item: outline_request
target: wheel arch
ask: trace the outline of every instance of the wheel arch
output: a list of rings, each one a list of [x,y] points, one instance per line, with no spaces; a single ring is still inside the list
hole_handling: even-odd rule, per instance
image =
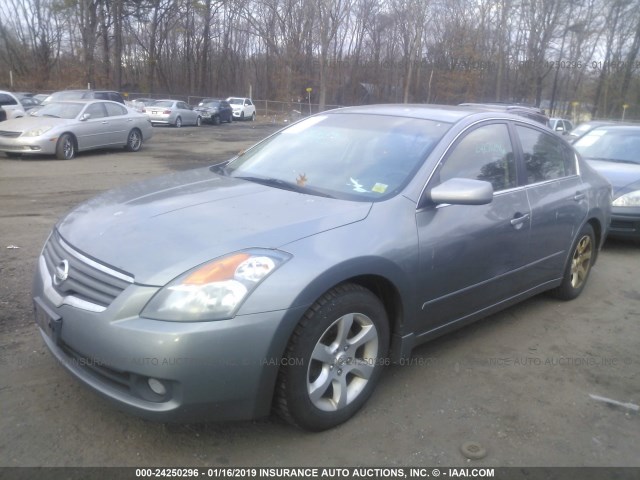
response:
[[[397,275],[391,275],[378,271],[384,266],[385,270],[391,269],[388,260],[376,259],[377,269],[372,263],[372,258],[355,260],[356,264],[370,266],[367,270],[358,269],[349,261],[350,267],[343,265],[337,265],[317,277],[304,288],[298,295],[293,308],[289,309],[272,340],[268,357],[272,359],[283,359],[288,345],[296,327],[315,301],[323,297],[326,293],[342,284],[352,283],[367,289],[381,301],[386,311],[389,324],[390,341],[389,348],[393,346],[391,339],[396,333],[403,329],[405,314],[407,308],[401,292],[403,288],[409,288],[400,275],[401,270],[397,266],[392,270]],[[263,399],[256,404],[256,416],[264,416],[269,414],[273,407],[279,367],[270,363],[266,365],[260,381],[258,398]],[[358,272],[351,275],[340,275],[336,272],[349,271]],[[394,355],[390,350],[389,355]]]

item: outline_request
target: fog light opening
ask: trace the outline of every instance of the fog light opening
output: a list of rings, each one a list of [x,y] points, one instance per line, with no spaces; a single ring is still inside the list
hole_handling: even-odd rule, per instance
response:
[[[155,393],[160,396],[164,396],[167,392],[167,389],[162,382],[158,380],[153,378],[149,378],[147,381],[149,388]]]

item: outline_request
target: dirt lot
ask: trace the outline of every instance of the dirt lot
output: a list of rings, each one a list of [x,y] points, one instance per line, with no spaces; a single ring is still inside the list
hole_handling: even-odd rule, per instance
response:
[[[417,349],[409,365],[388,367],[374,396],[356,418],[331,431],[312,435],[292,428],[273,418],[252,422],[221,424],[168,425],[148,422],[120,412],[74,380],[49,354],[31,317],[30,284],[38,254],[55,220],[72,206],[108,188],[166,172],[214,163],[268,135],[277,126],[263,122],[176,129],[157,128],[153,139],[139,153],[99,152],[83,154],[71,161],[0,158],[0,466],[305,466],[418,466],[640,466],[640,413],[589,398],[591,394],[640,405],[640,247],[632,243],[608,242],[581,298],[567,304],[540,296]],[[469,440],[480,442],[488,451],[486,458],[469,462],[460,453],[460,445]]]

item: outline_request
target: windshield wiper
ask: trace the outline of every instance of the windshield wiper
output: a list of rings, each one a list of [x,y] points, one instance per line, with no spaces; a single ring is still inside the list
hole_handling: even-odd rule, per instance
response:
[[[304,186],[302,186],[279,179],[275,178],[265,177],[240,176],[235,177],[236,178],[262,184],[265,185],[283,189],[300,193],[310,194],[330,198],[335,198],[335,197],[320,191]]]
[[[44,113],[46,114],[40,114],[40,116],[55,118],[61,118],[57,115],[49,114]]]

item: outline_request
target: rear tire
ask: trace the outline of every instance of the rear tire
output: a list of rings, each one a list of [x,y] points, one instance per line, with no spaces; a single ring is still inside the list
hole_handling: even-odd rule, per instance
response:
[[[256,119],[256,114],[254,111],[251,117],[251,121],[255,121]]]
[[[571,300],[577,298],[585,287],[596,253],[595,235],[593,229],[590,224],[585,224],[578,235],[571,251],[572,252],[565,270],[563,279],[561,285],[551,291],[552,295],[561,300]]]
[[[182,121],[181,117],[178,116],[175,121],[174,126],[176,128],[181,128],[182,126]]]
[[[389,326],[385,309],[381,301],[370,291],[356,284],[344,284],[334,288],[325,294],[310,307],[294,331],[287,347],[279,374],[274,408],[286,421],[304,429],[319,431],[337,426],[352,417],[365,403],[373,391],[380,377],[383,364],[387,362],[389,338]]]
[[[196,120],[196,127],[200,127],[202,124],[202,120],[200,116],[198,116]]]
[[[69,160],[74,158],[76,151],[75,138],[70,134],[66,133],[61,136],[58,140],[56,147],[56,158],[60,160]]]
[[[136,127],[130,131],[127,139],[127,143],[124,149],[130,152],[136,152],[140,150],[143,142],[141,132]]]

